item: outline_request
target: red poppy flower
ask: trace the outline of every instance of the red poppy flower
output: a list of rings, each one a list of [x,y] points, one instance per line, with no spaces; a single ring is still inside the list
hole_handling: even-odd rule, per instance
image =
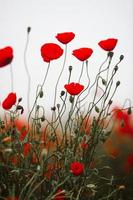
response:
[[[63,33],[58,33],[56,36],[57,40],[62,43],[65,44],[66,44],[73,40],[75,36],[76,35],[72,32],[65,32]]]
[[[19,200],[19,198],[15,197],[10,197],[6,198],[6,200]]]
[[[84,88],[84,86],[79,84],[80,83],[76,83],[72,82],[73,83],[65,84],[64,87],[70,95],[78,95]]]
[[[133,154],[132,154],[128,155],[128,156],[125,162],[125,170],[128,174],[129,173],[133,170]]]
[[[10,46],[0,49],[0,68],[5,66],[11,63],[11,62],[13,58],[13,51],[12,47],[8,47]]]
[[[74,55],[78,60],[83,61],[87,60],[92,54],[93,52],[94,51],[90,48],[78,48],[80,49],[73,50],[72,55]]]
[[[89,146],[85,141],[82,141],[80,145],[83,150],[87,150]]]
[[[43,59],[45,62],[49,62],[53,60],[57,59],[61,57],[63,53],[63,49],[58,45],[54,43],[48,43],[44,44],[41,48],[41,55]]]
[[[55,198],[52,200],[65,200],[66,199],[64,193],[63,191],[62,193],[62,189],[58,189],[56,193]]]
[[[76,161],[70,164],[70,171],[76,176],[77,176],[83,173],[84,169],[84,164],[79,162],[76,162]]]
[[[23,146],[23,153],[25,157],[28,156],[29,153],[31,152],[32,146],[31,144],[27,142],[27,144],[26,142]]]
[[[11,109],[14,104],[15,106],[16,100],[16,93],[9,93],[9,94],[5,100],[3,101],[2,106],[5,110]]]
[[[113,51],[113,50],[115,47],[118,41],[119,40],[112,38],[108,38],[110,39],[103,40],[98,43],[99,46],[106,51]]]
[[[132,120],[133,116],[128,114],[127,111],[126,111],[119,109],[116,108],[115,115],[114,114],[114,119],[117,120],[116,127],[116,132],[122,136],[123,135],[124,137],[124,135],[126,136],[133,137],[133,129]]]

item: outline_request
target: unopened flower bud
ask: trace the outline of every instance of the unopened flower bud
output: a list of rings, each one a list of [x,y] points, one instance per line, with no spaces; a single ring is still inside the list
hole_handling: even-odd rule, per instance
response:
[[[57,108],[59,109],[60,108],[60,104],[57,104]]]
[[[21,96],[18,100],[18,104],[19,103],[22,101],[22,97]]]
[[[118,69],[118,67],[117,65],[114,67],[115,73]]]
[[[69,70],[71,73],[72,69],[72,66],[69,66]]]
[[[120,85],[120,81],[117,81],[116,83],[116,87],[118,87]]]
[[[61,96],[64,96],[65,93],[66,92],[62,90],[61,92]]]
[[[95,111],[98,113],[99,113],[99,109],[96,105],[95,107]]]
[[[27,33],[29,34],[31,30],[31,27],[27,27]]]
[[[56,109],[55,105],[54,107],[51,107],[52,112],[53,111],[57,110]]]
[[[110,99],[108,103],[110,105],[114,102]]]
[[[39,97],[42,98],[43,97],[43,93],[42,89],[39,93]]]
[[[121,55],[119,59],[120,59],[120,61],[124,59],[124,55]]]
[[[41,117],[41,121],[44,122],[45,120],[45,116],[44,115]]]
[[[104,85],[108,84],[107,83],[105,79],[102,79],[102,84]]]

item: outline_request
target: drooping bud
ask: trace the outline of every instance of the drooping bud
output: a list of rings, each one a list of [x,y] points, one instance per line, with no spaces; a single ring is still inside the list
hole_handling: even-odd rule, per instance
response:
[[[71,73],[72,69],[72,66],[69,66],[69,70]]]
[[[108,103],[110,105],[114,102],[110,99]]]
[[[43,97],[43,93],[42,89],[39,93],[39,97],[42,98]]]
[[[105,79],[102,79],[102,84],[106,86],[107,83]]]
[[[117,81],[116,83],[116,87],[118,87],[120,85],[120,81]]]
[[[29,34],[31,30],[31,27],[27,27],[27,33]]]
[[[65,91],[62,90],[60,95],[63,96],[64,96],[65,92]]]
[[[118,67],[117,65],[114,67],[115,73],[118,69]]]
[[[124,55],[121,55],[119,59],[120,59],[121,62],[124,58]]]
[[[99,113],[99,109],[96,105],[95,107],[95,111],[98,113]]]

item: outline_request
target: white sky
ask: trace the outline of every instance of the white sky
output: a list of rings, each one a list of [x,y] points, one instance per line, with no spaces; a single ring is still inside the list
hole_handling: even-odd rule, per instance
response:
[[[132,54],[133,40],[133,0],[62,0],[0,0],[0,48],[10,45],[13,47],[14,51],[13,70],[14,78],[14,89],[16,92],[18,97],[22,96],[24,107],[26,104],[27,78],[23,61],[23,55],[26,39],[26,32],[27,26],[31,26],[30,41],[27,54],[27,61],[32,80],[31,105],[32,105],[37,84],[41,83],[45,74],[47,66],[42,60],[40,53],[40,47],[47,42],[54,42],[60,44],[55,38],[56,33],[71,31],[75,33],[75,39],[70,43],[68,51],[68,59],[66,65],[66,69],[71,64],[74,68],[73,81],[77,81],[81,68],[81,63],[74,58],[71,54],[72,50],[83,46],[90,47],[94,50],[94,54],[89,60],[90,77],[94,77],[102,61],[105,59],[106,53],[99,48],[97,44],[99,41],[111,37],[118,38],[118,44],[115,50],[114,63],[117,62],[117,58],[122,54],[126,57],[120,65],[119,71],[117,75],[117,79],[121,81],[121,84],[115,98],[117,103],[122,104],[125,98],[133,99],[133,82],[132,78],[133,74],[133,58]],[[63,61],[63,57],[58,61],[52,62],[52,63],[46,84],[45,99],[45,106],[49,110],[52,105],[53,99],[54,83],[55,85]],[[10,91],[10,73],[9,66],[4,68],[0,69],[0,100],[1,102]],[[66,77],[67,69],[61,80],[60,89],[63,89],[63,84],[67,81]]]

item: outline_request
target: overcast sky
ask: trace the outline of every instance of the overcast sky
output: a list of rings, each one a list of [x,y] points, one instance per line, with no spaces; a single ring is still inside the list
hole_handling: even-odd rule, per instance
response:
[[[27,55],[28,68],[30,72],[32,81],[32,87],[30,99],[32,105],[37,85],[37,84],[41,84],[47,68],[47,64],[43,62],[40,53],[40,47],[47,42],[51,42],[60,43],[54,38],[57,33],[73,31],[76,34],[75,39],[70,44],[68,48],[68,58],[66,64],[66,68],[71,64],[74,68],[73,81],[77,80],[76,78],[80,72],[81,67],[81,63],[71,56],[71,50],[85,46],[90,47],[95,51],[89,62],[90,78],[92,75],[92,79],[96,74],[101,63],[106,58],[106,53],[99,48],[97,44],[99,41],[111,37],[118,38],[118,43],[115,49],[114,63],[116,63],[118,58],[122,54],[126,57],[120,65],[119,71],[116,78],[121,81],[121,84],[115,98],[115,101],[122,105],[125,98],[133,99],[133,55],[132,57],[133,49],[133,1],[131,0],[54,0],[0,0],[0,48],[2,48],[9,45],[13,47],[14,51],[14,57],[12,65],[14,77],[14,90],[17,94],[18,97],[23,96],[23,104],[26,105],[27,78],[24,66],[23,57],[24,50],[26,39],[26,30],[28,25],[32,28],[30,38]],[[49,111],[52,105],[53,99],[54,84],[55,84],[62,66],[63,58],[59,61],[52,62],[46,85],[45,97],[45,105]],[[0,100],[1,102],[10,91],[10,66],[0,69]],[[63,85],[65,81],[67,70],[61,80],[60,89],[63,89]],[[60,44],[63,49],[64,46]]]

